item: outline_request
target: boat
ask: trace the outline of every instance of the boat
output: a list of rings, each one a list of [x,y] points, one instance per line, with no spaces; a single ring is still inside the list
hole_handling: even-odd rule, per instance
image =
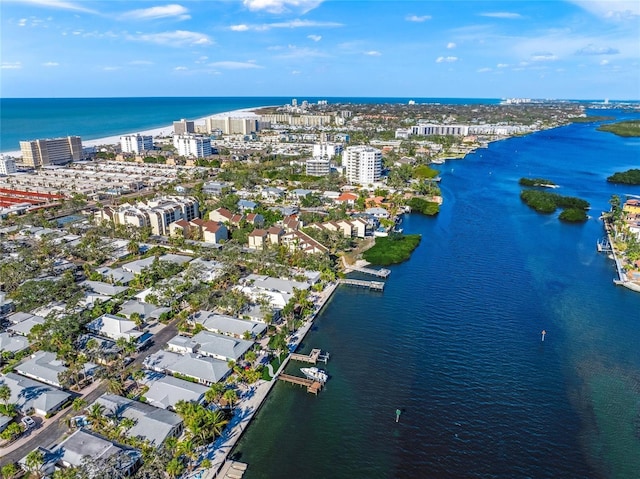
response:
[[[328,380],[328,375],[325,371],[320,369],[316,367],[310,367],[308,368],[300,368],[300,371],[309,379],[317,381],[324,383]]]

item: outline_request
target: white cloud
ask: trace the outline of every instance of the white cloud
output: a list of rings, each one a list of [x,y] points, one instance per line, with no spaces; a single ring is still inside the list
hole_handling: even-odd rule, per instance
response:
[[[453,42],[449,42],[447,45],[447,49],[452,49],[456,48],[456,43]]]
[[[55,67],[59,66],[59,63],[57,62],[53,62],[49,61],[51,62],[46,62],[42,64],[42,66],[49,67]]]
[[[270,13],[282,13],[294,10],[305,13],[319,6],[324,0],[243,0],[243,4],[252,11],[264,10]]]
[[[312,40],[312,41],[317,42],[321,40],[322,38],[322,36],[318,35],[309,35],[306,37]]]
[[[420,16],[413,14],[415,15],[409,15],[405,17],[406,22],[407,21],[414,22],[423,22],[432,18],[430,15],[426,15]]]
[[[492,69],[487,67],[483,67],[485,68],[481,68],[476,71],[479,73],[483,73],[492,71]]]
[[[619,50],[615,48],[609,47],[600,47],[593,44],[590,44],[582,48],[577,51],[576,54],[581,55],[611,55],[618,54]]]
[[[450,56],[444,57],[445,56],[441,56],[436,59],[436,63],[450,63],[455,62],[459,59],[458,58],[454,56]]]
[[[1,69],[20,69],[23,67],[22,66],[21,62],[2,62],[0,66]]]
[[[178,66],[174,68],[174,71],[184,71],[188,70],[188,68],[184,66]]]
[[[547,61],[554,61],[558,59],[558,57],[552,53],[548,52],[536,52],[531,55],[531,60],[536,62]]]
[[[600,65],[604,66],[605,65],[609,64],[609,60],[605,59],[604,59],[600,61]]]
[[[509,19],[519,19],[523,17],[520,14],[511,12],[486,12],[488,13],[484,13],[478,14],[481,16],[494,18]]]
[[[301,71],[297,70],[294,70],[290,73],[293,75],[297,75],[301,74]]]
[[[297,28],[327,28],[342,27],[343,24],[335,22],[323,22],[308,20],[294,19],[294,20],[283,22],[279,22],[251,25],[244,24],[231,26],[230,29],[236,31],[245,31],[249,30],[258,31],[265,31],[277,28],[286,28],[290,29]]]
[[[107,66],[102,68],[103,71],[116,71],[120,69],[120,67],[118,66]]]
[[[178,4],[171,4],[164,6],[159,6],[142,9],[137,9],[124,13],[122,17],[127,19],[138,20],[149,20],[174,17],[178,20],[186,20],[192,18],[188,13],[188,9]]]
[[[21,0],[25,3],[29,3],[51,8],[55,8],[60,9],[76,11],[96,14],[98,12],[94,10],[85,7],[74,2],[65,1],[61,0]]]
[[[498,68],[506,68],[510,65],[503,63],[499,63],[495,66]]]
[[[383,55],[378,51],[373,50],[369,51],[364,52],[365,55],[370,56],[379,56]]]
[[[22,27],[26,26],[27,22],[27,19],[25,18],[19,19],[18,26]]]
[[[259,69],[264,67],[257,65],[253,62],[223,61],[215,62],[209,64],[209,66],[226,69]]]
[[[636,20],[640,13],[640,2],[634,1],[608,0],[569,0],[573,3],[594,15],[615,21]]]
[[[205,34],[194,32],[181,30],[177,30],[172,32],[166,32],[151,34],[141,34],[130,36],[130,39],[171,46],[180,47],[191,45],[212,45],[214,42]]]
[[[288,45],[286,50],[282,53],[277,55],[277,58],[282,59],[287,59],[306,60],[310,58],[320,58],[329,57],[326,53],[320,50],[304,47],[298,47],[295,45]]]

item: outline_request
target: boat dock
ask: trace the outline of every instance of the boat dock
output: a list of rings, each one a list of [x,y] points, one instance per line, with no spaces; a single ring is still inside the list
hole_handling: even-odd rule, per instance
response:
[[[603,240],[599,240],[597,243],[597,251],[600,252],[608,253],[612,253],[612,248],[607,238]]]
[[[375,290],[382,291],[384,290],[384,282],[374,281],[359,280],[355,279],[343,278],[339,280],[340,284],[343,284],[360,287],[363,287]]]
[[[247,468],[247,464],[236,461],[229,460],[228,459],[219,473],[218,477],[225,479],[241,479],[243,476]]]
[[[347,267],[349,270],[354,271],[360,272],[366,274],[383,278],[387,278],[392,271],[383,268],[379,270],[375,269],[351,265]]]
[[[322,388],[322,383],[318,381],[282,373],[278,377],[278,379],[289,383],[302,386],[307,388],[307,392],[317,395]]]
[[[329,353],[324,353],[324,355],[320,349],[312,349],[311,353],[307,355],[304,354],[294,353],[291,354],[291,360],[294,360],[313,364],[317,364],[317,362],[322,361],[326,364],[329,358]]]

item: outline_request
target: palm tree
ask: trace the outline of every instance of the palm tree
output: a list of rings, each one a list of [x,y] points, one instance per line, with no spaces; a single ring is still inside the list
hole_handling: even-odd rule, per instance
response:
[[[87,414],[88,418],[94,426],[102,427],[106,423],[106,418],[104,414],[105,408],[101,403],[95,403],[88,409]]]
[[[214,383],[205,393],[205,400],[209,403],[213,403],[218,401],[224,392],[224,385],[221,383]]]
[[[41,477],[42,473],[40,469],[44,463],[44,454],[38,449],[32,451],[26,456],[25,460],[25,464],[30,473],[33,473],[37,477]]]
[[[166,472],[170,478],[176,478],[181,475],[185,468],[183,463],[178,458],[174,458],[166,465]]]
[[[195,445],[192,440],[185,440],[177,444],[176,454],[179,456],[184,456],[187,460],[187,467],[189,471],[191,471],[193,462],[198,456]]]
[[[223,412],[219,410],[215,411],[209,411],[208,424],[209,430],[214,433],[214,437],[221,435],[224,428],[229,421],[225,416]]]
[[[10,387],[6,384],[2,384],[1,386],[0,384],[0,401],[1,399],[6,407],[11,397],[11,391]]]
[[[232,389],[228,389],[224,394],[223,397],[227,402],[233,408],[234,404],[237,402],[238,398],[236,391]]]
[[[134,239],[132,239],[128,242],[127,249],[127,250],[130,254],[135,255],[139,253],[140,249],[139,243]]]
[[[112,378],[107,381],[109,382],[108,383],[107,388],[109,392],[113,394],[120,395],[124,392],[124,386],[121,381],[117,378]]]
[[[87,401],[80,397],[78,397],[73,400],[72,405],[72,409],[75,411],[79,411],[83,409],[87,406]]]

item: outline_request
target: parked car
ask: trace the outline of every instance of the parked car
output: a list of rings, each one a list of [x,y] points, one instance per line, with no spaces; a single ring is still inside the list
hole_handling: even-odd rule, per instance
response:
[[[36,425],[35,421],[29,416],[26,416],[21,419],[22,424],[28,429],[34,428]]]

